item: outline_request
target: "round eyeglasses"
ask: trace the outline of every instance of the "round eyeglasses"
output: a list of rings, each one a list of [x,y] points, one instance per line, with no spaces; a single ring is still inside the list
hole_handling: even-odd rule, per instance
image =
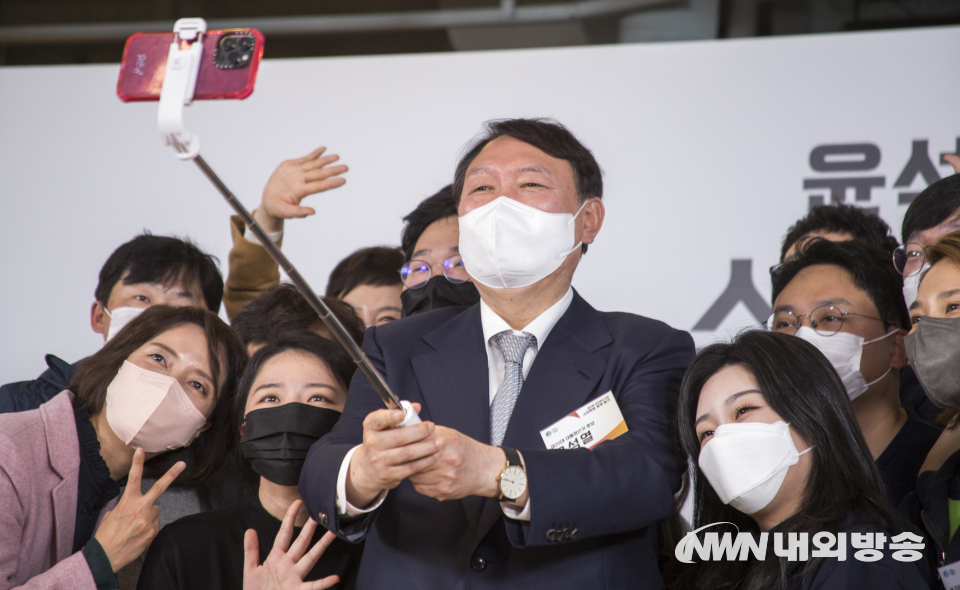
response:
[[[925,261],[925,254],[922,246],[916,243],[908,242],[894,250],[892,257],[895,268],[902,276],[907,277],[916,274],[922,267]]]
[[[845,312],[834,306],[824,306],[814,309],[809,315],[795,314],[791,311],[781,311],[775,312],[763,323],[766,328],[771,331],[793,335],[797,333],[800,327],[801,318],[807,318],[812,329],[824,336],[831,336],[839,332],[847,316],[860,317],[880,321],[886,325],[890,323],[878,318],[850,312]]]
[[[401,278],[404,285],[410,289],[422,288],[432,276],[432,265],[426,261],[418,260],[412,260],[400,269]],[[454,255],[443,261],[442,266],[443,276],[449,281],[456,284],[466,282],[470,278],[465,269],[461,255]]]

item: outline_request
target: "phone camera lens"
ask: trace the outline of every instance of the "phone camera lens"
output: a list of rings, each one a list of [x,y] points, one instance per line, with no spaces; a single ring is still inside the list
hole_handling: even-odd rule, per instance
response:
[[[238,69],[246,67],[250,64],[255,46],[255,38],[250,33],[235,33],[223,36],[219,41],[215,57],[215,65],[220,69]]]

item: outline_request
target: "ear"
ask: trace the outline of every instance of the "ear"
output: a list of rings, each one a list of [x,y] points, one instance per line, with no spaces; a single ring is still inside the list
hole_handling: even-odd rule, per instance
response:
[[[581,214],[583,221],[582,231],[580,241],[585,244],[589,244],[593,243],[602,226],[605,214],[605,209],[601,199],[598,197],[593,197],[586,203]]]
[[[907,330],[899,329],[893,337],[893,344],[891,348],[891,352],[890,367],[897,370],[901,369],[908,364],[907,354],[905,348],[904,337],[908,332]]]
[[[96,333],[104,335],[105,339],[109,326],[109,318],[104,311],[103,307],[99,301],[95,301],[91,307],[91,328]]]

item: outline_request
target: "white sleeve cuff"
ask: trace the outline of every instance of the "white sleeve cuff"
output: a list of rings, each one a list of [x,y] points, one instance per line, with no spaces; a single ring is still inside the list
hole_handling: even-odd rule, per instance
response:
[[[244,225],[242,237],[250,242],[263,246],[257,236],[252,233],[246,225]],[[268,238],[275,244],[280,240],[283,234],[282,228],[279,232],[267,233]]]
[[[531,520],[530,505],[531,503],[529,497],[522,510],[518,510],[513,506],[503,502],[499,503],[503,512],[507,517],[515,520],[528,522]]]
[[[383,490],[371,505],[365,509],[359,509],[346,500],[346,479],[352,457],[360,445],[356,445],[346,455],[341,465],[337,478],[336,499],[339,515],[350,517],[368,513],[378,509],[385,499],[387,494],[387,490]],[[529,514],[526,519],[529,520]]]

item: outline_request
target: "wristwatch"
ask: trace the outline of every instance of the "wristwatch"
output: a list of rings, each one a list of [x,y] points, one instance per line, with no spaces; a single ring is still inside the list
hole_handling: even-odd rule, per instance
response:
[[[499,499],[506,499],[511,501],[515,501],[523,495],[527,488],[527,477],[518,451],[514,449],[505,447],[499,447],[504,451],[506,458],[506,463],[505,467],[497,479],[500,493]]]

